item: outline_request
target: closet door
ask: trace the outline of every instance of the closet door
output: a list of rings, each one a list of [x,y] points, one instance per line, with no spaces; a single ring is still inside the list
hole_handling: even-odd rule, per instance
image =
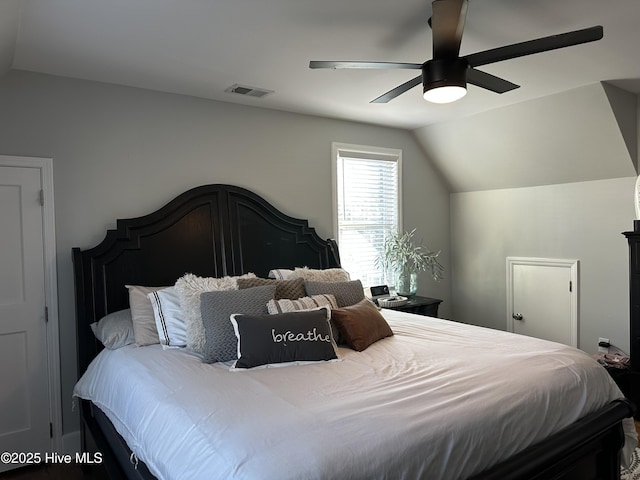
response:
[[[521,257],[507,257],[507,331],[562,343],[576,347],[578,343],[577,336],[577,260],[529,258]]]

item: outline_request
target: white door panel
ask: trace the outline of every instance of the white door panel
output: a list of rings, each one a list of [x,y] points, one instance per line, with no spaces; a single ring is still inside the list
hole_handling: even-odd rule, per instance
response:
[[[45,318],[45,305],[43,212],[40,202],[41,174],[40,169],[0,166],[0,386],[0,452],[51,452],[47,345]],[[0,464],[0,472],[18,466]]]
[[[577,346],[577,261],[573,260],[541,259],[508,257],[507,262],[507,329],[512,332],[549,340],[570,345]]]

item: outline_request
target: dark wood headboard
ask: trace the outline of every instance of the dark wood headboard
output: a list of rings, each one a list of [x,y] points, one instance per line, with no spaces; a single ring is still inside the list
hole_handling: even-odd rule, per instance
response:
[[[93,336],[89,325],[109,313],[129,307],[126,284],[153,286],[173,285],[178,278],[186,273],[217,277],[252,272],[259,276],[266,277],[270,269],[303,266],[314,268],[329,268],[341,266],[336,241],[321,239],[306,220],[297,219],[282,213],[261,197],[241,187],[219,184],[199,186],[183,193],[155,212],[142,217],[118,220],[116,229],[107,231],[105,239],[93,248],[85,250],[72,249],[75,280],[78,354],[78,376],[82,374],[103,346]]]

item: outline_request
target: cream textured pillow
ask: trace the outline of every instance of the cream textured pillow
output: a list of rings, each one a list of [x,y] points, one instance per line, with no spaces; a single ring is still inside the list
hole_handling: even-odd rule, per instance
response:
[[[333,282],[350,281],[350,274],[345,270],[341,268],[319,269],[311,269],[307,267],[296,267],[293,274],[288,278],[302,278],[306,281]]]
[[[212,291],[238,290],[237,278],[256,278],[255,274],[250,273],[240,276],[233,277],[227,276],[220,278],[206,277],[202,277],[189,273],[178,279],[175,285],[183,311],[186,328],[186,348],[200,354],[205,354],[205,332],[201,314],[201,301],[200,296],[203,292]]]

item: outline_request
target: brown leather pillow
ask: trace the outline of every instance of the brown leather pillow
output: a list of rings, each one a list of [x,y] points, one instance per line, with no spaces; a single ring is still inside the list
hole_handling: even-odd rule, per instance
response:
[[[257,286],[272,285],[276,285],[275,299],[290,299],[295,300],[305,296],[304,279],[300,278],[289,280],[266,279],[257,277],[255,278],[238,279],[237,284],[239,289],[253,288]]]
[[[351,348],[357,351],[362,351],[372,344],[382,339],[393,335],[393,332],[384,318],[371,301],[365,299],[356,304],[343,308],[333,309],[331,313],[332,319],[340,334],[342,342],[347,344]]]

